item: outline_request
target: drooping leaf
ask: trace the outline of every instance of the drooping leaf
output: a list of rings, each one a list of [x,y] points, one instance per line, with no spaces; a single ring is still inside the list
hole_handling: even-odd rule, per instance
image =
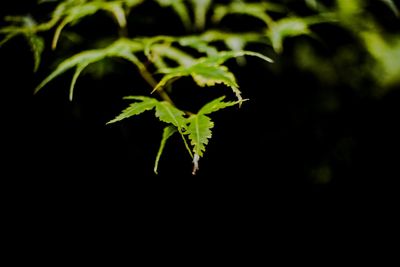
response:
[[[154,168],[154,173],[157,174],[158,174],[158,167],[161,156],[165,147],[167,141],[173,134],[177,132],[177,128],[173,126],[168,126],[164,129],[163,133],[162,138],[158,152],[156,158]]]
[[[285,18],[281,19],[273,24],[273,26],[269,28],[267,34],[270,38],[274,49],[279,53],[282,51],[284,38],[310,34],[310,31],[306,22],[305,19],[292,17],[293,18]]]
[[[197,61],[209,64],[215,64],[220,65],[224,63],[226,61],[232,58],[235,58],[243,56],[251,56],[259,58],[269,63],[272,63],[273,61],[272,59],[259,53],[251,51],[224,51],[220,52],[216,55],[202,58]]]
[[[0,46],[1,46],[13,38],[17,36],[22,35],[27,41],[30,47],[33,54],[34,64],[34,73],[38,70],[40,63],[42,54],[45,46],[43,38],[37,35],[37,24],[35,20],[31,16],[27,15],[27,16],[6,17],[8,21],[14,24],[0,29],[0,34],[5,34],[4,39],[0,41]]]
[[[191,24],[190,13],[188,7],[185,5],[183,0],[157,0],[157,1],[160,5],[165,7],[170,6],[172,7],[175,12],[180,18],[185,28],[188,30],[191,28]]]
[[[181,110],[178,109],[168,102],[164,101],[160,102],[157,102],[156,109],[156,117],[158,117],[160,121],[162,121],[166,123],[174,125],[177,129],[180,134],[186,148],[190,156],[193,157],[191,150],[188,144],[184,135],[187,129],[187,120],[185,117],[185,113]]]
[[[194,168],[193,169],[193,174],[195,174],[198,169],[198,162],[200,157],[202,157],[210,138],[212,137],[212,132],[211,130],[214,126],[214,124],[208,116],[200,114],[191,116],[189,119],[189,124],[187,129],[187,133],[191,142],[193,149],[194,156],[193,159]]]
[[[152,57],[160,57],[169,59],[174,61],[178,63],[179,65],[184,66],[188,66],[192,65],[195,61],[195,60],[192,56],[185,52],[180,49],[174,47],[169,44],[156,44],[151,47],[151,51]]]
[[[212,1],[210,0],[191,0],[192,6],[193,4],[194,14],[194,20],[195,28],[198,30],[203,30],[205,27],[206,22],[206,18],[207,12],[210,6]]]
[[[17,36],[20,33],[14,32],[12,33],[10,33],[6,34],[6,35],[0,42],[0,47],[2,46],[13,38]]]
[[[380,0],[383,2],[392,10],[394,14],[398,17],[400,16],[399,10],[393,0]]]
[[[400,61],[398,60],[400,56],[400,38],[397,36],[382,36],[382,34],[378,32],[366,32],[362,34],[363,40],[368,51],[375,61],[373,68],[373,74],[380,85],[384,86],[382,87],[392,86],[399,83],[400,79],[399,72],[400,74]]]
[[[27,36],[27,39],[31,48],[34,58],[34,71],[35,73],[38,69],[41,61],[41,56],[43,52],[45,47],[44,40],[43,38],[33,34]]]
[[[94,3],[83,3],[80,5],[74,5],[69,8],[64,9],[62,14],[60,14],[60,18],[65,17],[63,19],[56,29],[53,39],[52,44],[52,48],[55,49],[57,45],[61,33],[65,26],[72,23],[76,23],[82,18],[87,16],[92,15],[101,9],[101,8],[98,4]]]
[[[179,38],[178,43],[182,46],[184,46],[192,48],[202,53],[204,53],[208,55],[214,55],[218,54],[218,50],[213,46],[209,44],[209,41],[203,40],[205,39],[201,36],[187,36],[189,37],[185,37]]]
[[[140,101],[142,102],[135,102],[129,105],[129,107],[123,110],[122,113],[112,120],[107,123],[108,124],[114,123],[133,116],[138,115],[146,111],[153,109],[158,103],[157,99],[146,97],[140,97],[130,96],[132,97],[127,97],[124,99],[130,99]]]
[[[140,4],[145,0],[125,0],[124,2],[126,6],[129,6],[127,7],[131,8]]]
[[[70,91],[69,98],[71,102],[73,99],[74,88],[77,80],[82,71],[88,66],[85,64],[79,64],[76,69],[73,77],[71,83],[70,87]]]
[[[77,54],[65,60],[57,66],[57,68],[36,87],[35,92],[36,93],[48,83],[58,76],[62,74],[72,68],[80,66],[84,66],[85,67],[95,62],[97,62],[107,57],[118,57],[126,59],[134,63],[136,62],[133,53],[139,51],[143,49],[142,45],[136,42],[129,40],[124,39],[120,39],[115,42],[109,46],[105,48],[85,51]]]
[[[305,0],[306,5],[311,9],[316,11],[321,12],[326,11],[326,7],[320,2],[322,1],[316,0]]]
[[[271,63],[271,59],[255,52],[243,51],[229,51],[227,52],[221,52],[214,56],[212,56],[201,58],[195,61],[195,63],[188,67],[181,67],[166,69],[162,71],[166,74],[157,85],[154,90],[155,91],[166,86],[168,84],[181,77],[187,76],[191,76],[199,86],[212,86],[218,84],[224,84],[231,88],[239,100],[243,99],[234,75],[229,70],[226,66],[221,65],[230,58],[247,55],[252,56],[256,56]]]
[[[352,16],[361,12],[362,11],[366,1],[362,0],[354,0],[350,1],[346,0],[336,0],[336,4],[339,12],[344,15],[347,16]]]
[[[267,25],[272,25],[273,21],[267,13],[267,11],[281,12],[285,10],[282,6],[272,3],[267,3],[263,2],[259,3],[249,3],[239,1],[233,2],[228,5],[220,5],[215,8],[213,18],[213,22],[219,22],[226,16],[232,14],[237,14],[251,16],[261,20]]]
[[[122,28],[126,27],[127,22],[124,8],[126,4],[127,9],[130,9],[144,1],[140,0],[115,1],[67,1],[61,2],[53,13],[52,17],[54,22],[50,24],[57,24],[57,22],[61,21],[57,27],[54,35],[52,44],[52,48],[55,49],[56,47],[62,31],[67,25],[73,25],[77,23],[84,18],[93,15],[99,11],[103,11],[107,12],[113,16],[120,27]]]

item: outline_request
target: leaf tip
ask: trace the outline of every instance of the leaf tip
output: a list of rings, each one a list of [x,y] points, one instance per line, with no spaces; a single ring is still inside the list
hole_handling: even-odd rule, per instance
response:
[[[199,169],[199,162],[200,156],[196,153],[195,152],[193,159],[193,166],[192,175],[196,175],[196,174]]]

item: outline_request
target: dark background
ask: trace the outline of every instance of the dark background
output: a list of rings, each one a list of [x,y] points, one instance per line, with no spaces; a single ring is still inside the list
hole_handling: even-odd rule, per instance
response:
[[[249,58],[247,67],[240,67],[231,60],[229,65],[238,78],[244,97],[250,99],[241,109],[233,108],[213,115],[215,126],[211,140],[196,176],[191,175],[192,164],[179,138],[170,139],[160,163],[159,176],[154,175],[152,171],[163,127],[151,113],[113,125],[104,125],[126,106],[123,96],[131,94],[146,94],[149,89],[132,66],[117,60],[112,72],[98,80],[89,74],[78,78],[74,102],[68,101],[68,90],[72,73],[68,72],[48,85],[38,95],[33,95],[33,89],[50,71],[58,52],[52,52],[47,46],[39,73],[32,73],[33,65],[30,49],[22,37],[18,37],[0,48],[2,121],[3,180],[12,183],[15,189],[39,199],[70,201],[77,199],[92,199],[137,198],[145,202],[160,196],[164,199],[196,199],[202,201],[217,199],[251,208],[271,200],[296,202],[303,199],[311,199],[311,203],[334,203],[346,197],[358,196],[360,203],[392,195],[399,177],[398,152],[400,148],[398,122],[400,91],[394,88],[379,98],[370,92],[376,87],[367,78],[364,89],[356,90],[343,80],[327,85],[320,82],[315,76],[296,67],[294,60],[295,42],[315,42],[306,37],[293,38],[285,42],[285,52],[278,57],[267,50],[276,60],[274,66]],[[133,12],[149,19],[140,22],[132,15],[130,23],[141,23],[142,27],[130,27],[130,35],[182,34],[183,30],[174,14],[147,4]],[[176,90],[171,95],[179,106],[191,106],[194,110],[213,97],[229,92],[224,87],[208,88],[197,88],[189,78],[176,83]],[[111,19],[101,15],[84,20],[73,29],[85,37],[78,52],[103,36],[116,36],[116,27]],[[314,29],[322,33],[330,31],[325,41],[331,45],[325,54],[328,61],[331,51],[352,41],[349,34],[329,25]],[[46,12],[33,4],[15,4],[1,7],[2,14],[25,14],[31,12],[41,15]],[[334,108],[328,105],[333,98]],[[294,4],[293,8],[303,9]]]

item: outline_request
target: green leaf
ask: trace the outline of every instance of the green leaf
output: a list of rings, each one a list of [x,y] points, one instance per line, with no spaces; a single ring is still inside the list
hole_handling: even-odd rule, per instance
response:
[[[162,121],[169,124],[172,124],[180,130],[185,129],[186,127],[186,120],[184,116],[185,114],[184,112],[178,109],[168,102],[164,101],[160,102],[157,102],[156,107],[156,117],[157,117]]]
[[[223,102],[223,101],[225,98],[225,96],[222,96],[222,97],[215,99],[212,101],[206,104],[199,110],[198,114],[204,115],[212,113],[222,109],[236,105],[241,103],[241,101],[227,102]]]
[[[190,117],[187,132],[191,141],[193,148],[193,152],[201,157],[202,157],[209,139],[211,138],[212,134],[211,129],[213,128],[214,124],[208,116],[201,114],[197,114]]]
[[[0,47],[2,46],[13,38],[17,36],[20,33],[16,32],[11,32],[13,33],[8,33],[0,42]]]
[[[72,6],[69,8],[63,10],[64,12],[60,16],[60,17],[65,16],[61,23],[60,23],[56,29],[53,39],[52,44],[52,48],[55,49],[56,47],[63,28],[69,24],[78,22],[82,18],[93,14],[100,10],[101,7],[98,4],[94,3],[86,3],[80,5]]]
[[[274,50],[279,53],[282,52],[283,46],[283,40],[288,37],[311,34],[310,33],[306,20],[302,18],[297,18],[294,17],[290,18],[284,18],[274,23],[272,27],[268,30],[267,34],[271,40]]]
[[[145,0],[126,0],[124,1],[127,7],[128,6],[130,8],[131,8],[140,4]]]
[[[199,86],[212,86],[218,84],[224,84],[230,87],[240,101],[242,99],[240,90],[234,75],[229,70],[226,66],[220,65],[231,58],[247,55],[251,56],[255,56],[272,63],[271,59],[255,52],[245,51],[229,51],[227,52],[221,52],[214,56],[204,57],[195,61],[195,63],[188,67],[182,67],[172,68],[161,70],[166,74],[157,85],[154,89],[154,91],[159,90],[178,78],[186,76],[191,76]]]
[[[394,14],[398,17],[400,16],[399,9],[397,8],[395,3],[391,0],[380,0],[383,2],[392,10]]]
[[[184,135],[184,134],[187,129],[187,119],[183,116],[185,116],[185,113],[172,105],[168,102],[164,101],[160,102],[157,102],[156,107],[156,117],[158,117],[160,121],[162,121],[166,123],[174,125],[177,129],[180,134],[186,148],[190,156],[193,157],[191,150],[188,144]]]
[[[154,44],[151,48],[151,53],[152,57],[161,57],[169,59],[174,61],[178,63],[179,65],[184,66],[188,66],[192,65],[195,61],[195,60],[192,56],[181,50],[177,48],[173,47],[169,44]]]
[[[45,46],[43,38],[33,34],[31,34],[26,37],[28,41],[34,56],[34,71],[35,73],[38,69],[41,61],[41,56],[43,52]]]
[[[123,28],[127,26],[127,22],[125,14],[125,11],[120,3],[116,2],[112,2],[107,5],[109,6],[105,6],[105,9],[112,13],[114,17],[118,23],[121,28]]]
[[[190,13],[187,6],[185,5],[183,0],[157,0],[157,1],[160,5],[164,7],[171,6],[175,12],[180,18],[186,29],[188,30],[191,28],[191,24]]]
[[[220,84],[222,83],[230,87],[239,87],[234,76],[228,69],[226,66],[217,66],[205,64],[198,64],[189,69],[187,73],[192,76],[198,85],[202,87],[207,86],[213,86],[216,84]]]
[[[70,87],[70,91],[69,98],[71,102],[73,99],[73,95],[74,89],[77,79],[81,73],[87,66],[86,64],[79,64],[76,69],[73,77],[71,83]]]
[[[35,92],[36,93],[48,83],[58,76],[62,74],[68,70],[77,66],[81,64],[86,66],[92,63],[100,60],[104,58],[107,54],[102,51],[98,50],[94,50],[92,51],[88,51],[82,52],[67,59],[58,65],[56,69],[47,77],[36,87]]]
[[[57,27],[54,35],[52,44],[52,48],[55,49],[62,31],[69,24],[73,25],[77,23],[82,19],[86,17],[90,16],[102,10],[107,12],[113,16],[121,28],[126,27],[127,22],[125,13],[124,4],[130,9],[135,6],[143,2],[139,0],[119,1],[73,1],[67,1],[61,2],[53,13],[52,20],[50,26],[54,25],[61,21]]]
[[[271,25],[273,22],[270,16],[266,12],[268,11],[283,12],[284,8],[281,6],[276,4],[263,2],[261,3],[247,3],[238,1],[232,3],[228,5],[220,5],[215,8],[213,18],[213,22],[219,22],[226,16],[232,14],[237,14],[251,16],[261,20],[267,25]]]
[[[34,60],[34,73],[38,70],[40,63],[42,54],[45,46],[44,39],[36,34],[38,26],[36,22],[32,17],[28,15],[29,16],[24,16],[6,17],[6,20],[14,24],[0,29],[0,34],[4,34],[6,35],[0,43],[0,47],[1,46],[16,36],[21,35],[26,39],[30,47],[33,54]]]
[[[162,138],[158,152],[156,158],[154,168],[154,173],[157,174],[158,174],[158,168],[159,162],[167,141],[173,134],[177,132],[177,128],[173,126],[168,126],[164,129],[163,133]]]
[[[183,37],[178,39],[179,45],[184,46],[192,48],[202,53],[206,53],[208,55],[214,55],[218,54],[218,50],[213,46],[209,45],[209,41],[204,40],[203,36],[186,36],[188,37]]]
[[[136,58],[132,53],[143,50],[143,46],[136,42],[124,39],[120,39],[113,43],[109,46],[105,48],[86,51],[77,54],[65,60],[57,66],[57,68],[36,87],[35,92],[36,93],[52,80],[70,69],[80,66],[86,67],[91,64],[99,61],[107,57],[118,57],[126,59],[132,62],[136,65],[138,65]]]
[[[122,113],[112,120],[107,123],[108,124],[114,123],[133,116],[138,115],[146,111],[153,109],[158,103],[157,99],[146,97],[128,97],[124,99],[132,99],[137,100],[142,102],[137,102],[130,104],[130,106],[124,110],[123,109]]]
[[[207,12],[210,6],[212,1],[210,0],[191,0],[192,6],[193,4],[195,22],[195,26],[197,30],[202,30],[205,28],[206,18]]]
[[[265,61],[272,64],[273,60],[272,59],[261,54],[256,52],[250,51],[223,51],[218,53],[218,55],[217,55],[206,57],[199,59],[199,62],[201,62],[209,64],[215,64],[220,65],[224,63],[226,61],[232,58],[235,58],[243,56],[251,56],[256,57]]]

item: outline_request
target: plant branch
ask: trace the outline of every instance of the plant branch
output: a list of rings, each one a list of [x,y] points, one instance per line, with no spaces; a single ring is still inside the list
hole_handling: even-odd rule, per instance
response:
[[[152,89],[156,87],[158,83],[147,69],[145,65],[143,63],[139,68],[139,70],[141,75],[144,79],[152,88]],[[156,90],[157,94],[165,101],[169,102],[171,105],[175,106],[175,105],[172,100],[167,93],[163,90]]]

